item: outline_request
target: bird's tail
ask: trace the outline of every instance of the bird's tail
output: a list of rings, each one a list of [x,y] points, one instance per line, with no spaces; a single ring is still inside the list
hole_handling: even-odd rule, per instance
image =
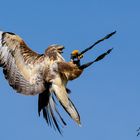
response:
[[[41,111],[43,112],[43,116],[45,119],[48,125],[59,131],[60,134],[62,134],[61,131],[61,127],[59,126],[63,126],[62,127],[66,125],[66,122],[64,121],[57,108],[57,104],[55,100],[54,94],[59,101],[62,106],[69,115],[74,121],[80,125],[80,117],[78,112],[71,100],[70,100],[68,96],[67,90],[64,85],[63,87],[62,84],[60,84],[61,79],[58,78],[57,80],[56,78],[50,86],[46,87],[46,89],[43,93],[39,94],[38,103],[38,109],[39,117]]]
[[[80,116],[77,110],[72,102],[68,96],[67,91],[66,93],[66,89],[64,85],[62,85],[61,80],[62,79],[56,79],[55,82],[57,82],[52,84],[52,89],[55,94],[55,95],[59,101],[62,106],[72,119],[79,125],[81,124],[80,121]]]
[[[43,116],[49,126],[53,127],[56,131],[57,129],[59,133],[62,134],[62,132],[60,126],[62,126],[62,127],[66,125],[66,122],[64,121],[57,108],[56,105],[55,98],[54,100],[53,94],[50,93],[46,91],[42,92],[44,93],[39,94],[38,103],[38,112],[40,117],[40,113],[41,111],[43,112]]]

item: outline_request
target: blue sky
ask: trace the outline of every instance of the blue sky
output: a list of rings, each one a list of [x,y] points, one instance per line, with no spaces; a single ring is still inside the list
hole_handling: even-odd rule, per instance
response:
[[[86,70],[80,78],[68,84],[68,86],[72,91],[70,96],[80,113],[81,117],[82,127],[78,127],[69,117],[65,112],[61,111],[68,124],[66,128],[63,129],[63,137],[47,126],[43,118],[38,116],[37,111],[37,96],[32,97],[16,94],[14,90],[9,86],[2,73],[2,70],[0,73],[1,78],[0,83],[1,92],[0,97],[0,139],[5,140],[13,140],[17,139],[24,140],[38,139],[61,140],[59,139],[67,140],[78,139],[83,140],[87,139],[106,140],[135,140],[140,138],[140,137],[136,137],[136,130],[140,125],[140,112],[139,108],[140,104],[140,78],[139,74],[140,70],[140,66],[139,62],[140,56],[140,15],[140,0],[119,0],[115,1],[111,0],[72,0],[68,1],[62,0],[25,0],[23,1],[14,0],[10,1],[1,1],[0,6],[0,30],[9,31],[16,33],[22,37],[31,49],[40,53],[43,53],[47,46],[54,43],[64,45],[66,48],[63,55],[68,62],[72,50],[77,49],[82,50],[92,44],[98,39],[111,32],[117,29],[117,34],[108,40],[107,40],[96,46],[97,47],[86,54],[82,61],[83,63],[91,60],[108,49],[114,47],[114,49],[110,55],[100,62],[95,64]]]

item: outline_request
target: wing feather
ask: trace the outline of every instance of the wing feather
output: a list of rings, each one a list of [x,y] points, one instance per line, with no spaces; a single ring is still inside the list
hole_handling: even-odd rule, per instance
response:
[[[52,46],[46,50],[44,55],[38,54],[30,49],[20,37],[12,33],[6,32],[0,32],[0,66],[3,67],[3,72],[10,85],[18,92],[27,95],[32,95],[39,94],[38,110],[39,116],[41,111],[43,112],[43,116],[48,124],[53,127],[61,133],[61,129],[60,125],[65,126],[66,124],[59,112],[57,108],[54,96],[54,94],[62,106],[70,116],[74,120],[80,125],[80,117],[78,112],[71,100],[69,98],[67,91],[71,91],[66,88],[66,86],[68,81],[77,78],[81,73],[81,71],[75,72],[78,68],[70,63],[66,63],[61,55],[60,55],[62,48],[61,46],[56,48]]]
[[[32,95],[43,92],[45,89],[44,83],[45,84],[43,76],[43,71],[44,55],[41,55],[36,53],[30,49],[20,37],[12,33],[6,32],[0,32],[0,66],[4,67],[3,68],[3,72],[11,87],[12,86],[17,92],[22,93],[28,95]]]

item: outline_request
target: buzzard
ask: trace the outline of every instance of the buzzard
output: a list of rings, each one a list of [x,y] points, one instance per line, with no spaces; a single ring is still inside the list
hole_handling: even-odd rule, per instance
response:
[[[45,50],[44,54],[39,54],[31,50],[22,39],[17,35],[13,33],[9,32],[4,32],[0,31],[0,67],[2,67],[5,78],[8,80],[10,86],[18,93],[26,95],[38,95],[38,112],[40,117],[40,112],[42,112],[45,119],[48,125],[52,126],[61,133],[61,129],[60,126],[65,126],[66,123],[60,114],[57,107],[56,100],[58,100],[63,108],[76,123],[80,125],[80,116],[72,101],[70,100],[69,95],[70,90],[66,87],[69,80],[73,80],[79,77],[85,68],[98,61],[104,58],[108,54],[109,54],[112,49],[109,50],[98,57],[94,61],[81,65],[80,60],[85,52],[86,52],[92,48],[97,44],[113,35],[115,32],[108,35],[104,38],[98,41],[91,46],[80,53],[78,50],[74,50],[71,54],[71,59],[69,63],[65,61],[61,54],[65,46],[59,45],[51,45]]]

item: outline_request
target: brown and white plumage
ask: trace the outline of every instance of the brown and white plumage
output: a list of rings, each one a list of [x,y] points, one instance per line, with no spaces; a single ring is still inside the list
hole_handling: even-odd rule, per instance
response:
[[[3,68],[3,71],[5,75],[5,77],[8,81],[9,83],[18,93],[22,93],[28,95],[34,95],[44,91],[45,90],[44,83],[43,78],[44,80],[43,74],[42,76],[43,67],[39,67],[42,66],[44,63],[44,56],[36,53],[29,49],[21,38],[16,35],[9,33],[2,33],[1,31],[0,36],[1,34],[1,38],[0,43],[1,41],[0,48],[0,63]]]
[[[60,45],[51,45],[46,49],[44,54],[38,54],[30,49],[21,38],[17,35],[13,33],[8,32],[4,32],[0,31],[0,65],[3,69],[4,74],[9,83],[9,85],[19,93],[26,95],[39,95],[38,102],[38,110],[39,116],[41,111],[42,111],[48,125],[52,126],[56,129],[61,133],[60,125],[66,125],[66,124],[59,112],[57,108],[56,99],[57,99],[65,110],[74,121],[78,124],[80,124],[80,116],[77,110],[71,100],[70,100],[68,92],[71,91],[66,87],[69,80],[73,80],[80,76],[84,69],[94,63],[104,58],[108,54],[110,53],[112,49],[109,50],[95,59],[95,60],[80,66],[80,60],[82,57],[82,53],[80,54],[76,50],[72,55],[72,61],[68,62],[65,61],[61,54],[64,47]],[[100,42],[110,37],[112,35],[108,34],[110,35],[97,42]],[[94,45],[87,49],[90,50]],[[82,52],[84,53],[88,50],[87,50]],[[75,60],[76,57],[76,62]]]
[[[62,124],[66,125],[66,124],[57,110],[55,101],[54,96],[54,94],[63,107],[72,118],[79,124],[80,124],[80,118],[78,112],[69,98],[67,92],[68,91],[66,87],[68,80],[71,80],[75,78],[76,78],[73,72],[73,75],[69,74],[73,71],[73,67],[76,67],[76,65],[70,64],[66,62],[65,61],[61,55],[62,50],[64,46],[55,45],[49,46],[46,50],[44,54],[38,54],[30,49],[20,37],[12,33],[6,32],[0,32],[0,66],[3,67],[3,72],[10,85],[11,86],[19,93],[21,93],[25,95],[34,95],[39,94],[39,115],[41,110],[43,111],[43,114],[48,124],[54,124],[54,128],[55,126],[61,133],[58,123],[57,119],[58,117],[62,123]],[[57,114],[57,118],[55,117],[56,113]],[[82,69],[80,72],[81,73]]]

